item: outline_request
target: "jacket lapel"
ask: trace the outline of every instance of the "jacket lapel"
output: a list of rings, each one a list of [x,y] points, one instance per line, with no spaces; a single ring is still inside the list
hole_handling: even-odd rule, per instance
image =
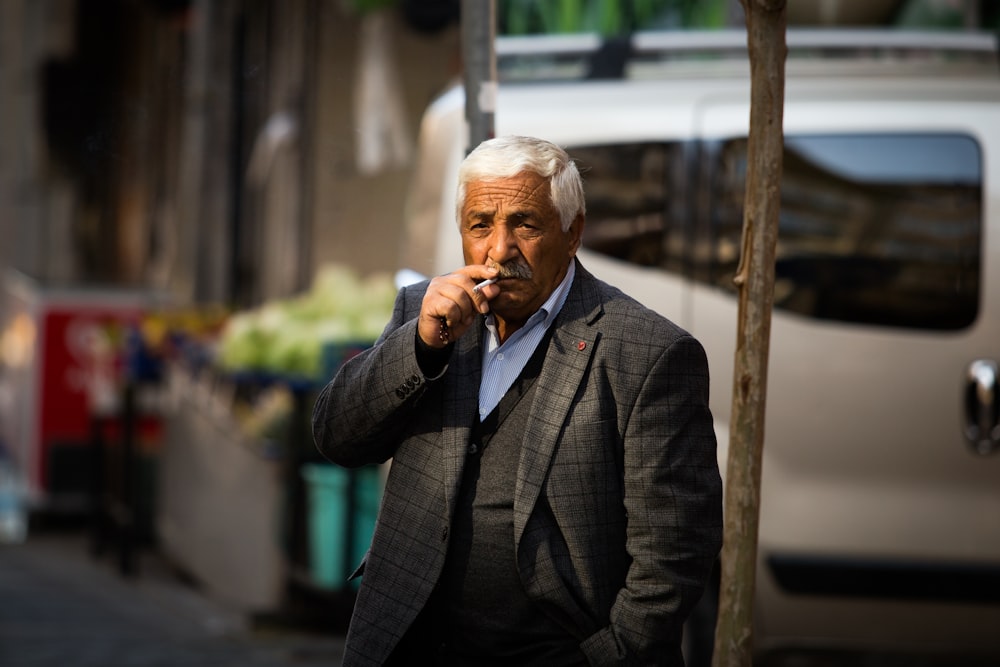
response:
[[[577,273],[566,301],[556,321],[529,414],[521,450],[514,500],[514,530],[515,544],[519,544],[527,521],[539,496],[563,424],[588,367],[600,335],[591,325],[603,312],[601,302],[594,278],[577,264]]]

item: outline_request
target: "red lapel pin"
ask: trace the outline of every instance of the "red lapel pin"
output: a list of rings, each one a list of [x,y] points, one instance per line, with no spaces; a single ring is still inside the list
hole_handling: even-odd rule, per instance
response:
[[[582,351],[584,350],[586,346],[586,342],[581,340],[577,344],[577,346],[578,350]]]

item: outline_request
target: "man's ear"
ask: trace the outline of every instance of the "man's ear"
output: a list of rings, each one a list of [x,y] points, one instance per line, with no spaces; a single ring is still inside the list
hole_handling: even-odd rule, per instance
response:
[[[570,257],[574,257],[581,244],[583,230],[585,222],[585,214],[579,213],[572,223],[567,233],[571,236],[570,247]]]

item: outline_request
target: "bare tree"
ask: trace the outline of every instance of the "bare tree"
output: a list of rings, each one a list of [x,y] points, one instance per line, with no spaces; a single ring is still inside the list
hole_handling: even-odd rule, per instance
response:
[[[735,280],[739,291],[738,327],[725,496],[724,546],[722,551],[719,611],[713,657],[713,667],[749,666],[752,661],[752,612],[755,577],[770,330],[783,156],[783,117],[786,46],[786,0],[741,0],[746,17],[751,78],[750,130],[748,140],[747,171],[741,257]]]

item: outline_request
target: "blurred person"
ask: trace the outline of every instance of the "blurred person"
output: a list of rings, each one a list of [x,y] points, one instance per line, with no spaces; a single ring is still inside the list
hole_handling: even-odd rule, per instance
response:
[[[679,327],[588,273],[576,257],[585,220],[584,184],[574,163],[559,146],[531,137],[500,137],[482,143],[460,166],[457,211],[466,267],[400,290],[391,320],[375,346],[347,362],[318,396],[312,421],[317,447],[331,462],[350,467],[392,460],[373,541],[358,574],[363,575],[346,641],[344,665],[681,665],[681,626],[700,595],[722,542],[722,490],[710,411],[707,361],[701,344]]]

